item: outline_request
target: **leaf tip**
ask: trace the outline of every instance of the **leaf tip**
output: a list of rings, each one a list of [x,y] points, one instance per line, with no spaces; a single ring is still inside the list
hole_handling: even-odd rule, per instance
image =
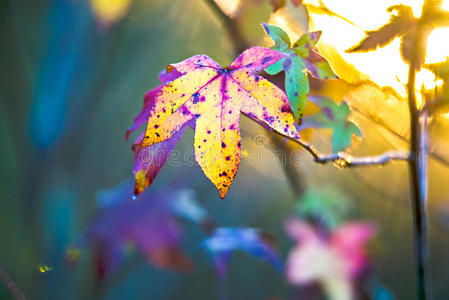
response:
[[[262,26],[267,34],[269,35],[270,33],[269,25],[265,22],[262,22]]]
[[[310,33],[311,38],[317,42],[318,42],[322,34],[322,31],[315,31]]]
[[[223,188],[219,189],[219,195],[221,199],[224,199],[226,197],[228,190],[227,188]]]
[[[127,129],[125,135],[125,141],[128,141],[130,136],[131,130],[132,129]]]
[[[166,72],[167,74],[173,71],[174,69],[175,71],[175,67],[172,65],[167,65],[166,70]]]

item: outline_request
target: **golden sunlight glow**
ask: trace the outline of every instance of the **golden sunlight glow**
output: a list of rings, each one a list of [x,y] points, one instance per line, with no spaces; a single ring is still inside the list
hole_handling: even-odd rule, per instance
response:
[[[345,50],[355,45],[364,37],[367,30],[374,30],[387,23],[390,17],[387,8],[393,5],[402,4],[411,6],[416,17],[420,16],[423,0],[403,0],[399,1],[385,0],[341,0],[337,1],[329,0],[323,0],[324,5],[337,14],[351,21],[356,25],[351,24],[338,17],[312,13],[310,30],[322,30],[323,32],[319,48],[325,53],[326,44],[334,47],[342,58],[362,73],[381,86],[391,86],[401,94],[405,95],[405,85],[408,75],[408,66],[402,59],[400,55],[400,40],[396,39],[388,45],[371,52],[359,53],[346,53]],[[434,31],[429,37],[426,63],[432,63],[444,61],[449,54],[449,28],[442,28]],[[430,71],[422,70],[417,75],[416,87],[418,91],[435,87],[439,83],[435,82],[436,78]],[[350,81],[356,81],[364,78],[356,78],[352,75],[339,74],[344,79]],[[319,6],[319,0],[304,0],[305,4]],[[449,0],[445,0],[442,8],[449,9]]]
[[[90,4],[92,9],[94,13],[101,23],[107,24],[111,24],[119,20],[127,14],[131,4],[133,0],[90,0]]]
[[[447,10],[449,11],[449,1],[445,0],[447,1],[444,1],[442,5],[442,9]]]
[[[220,8],[224,13],[230,17],[235,17],[238,11],[239,6],[240,4],[240,0],[214,0],[215,2]]]
[[[444,61],[449,54],[449,28],[438,28],[433,31],[430,35],[428,41],[428,52],[426,58],[426,63],[435,63]],[[445,1],[448,2],[449,4],[449,1]]]

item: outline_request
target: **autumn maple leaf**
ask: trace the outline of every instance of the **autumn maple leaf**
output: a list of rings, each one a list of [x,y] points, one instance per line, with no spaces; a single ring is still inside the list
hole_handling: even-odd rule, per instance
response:
[[[384,46],[391,42],[394,38],[399,37],[405,35],[414,28],[416,21],[411,7],[403,5],[397,5],[390,7],[387,11],[393,14],[392,15],[389,22],[378,29],[373,31],[368,31],[365,38],[357,45],[345,51],[347,52],[354,52],[374,50],[378,47]]]
[[[426,1],[423,6],[421,18],[414,18],[412,7],[403,5],[393,5],[386,10],[392,14],[389,22],[376,30],[366,32],[366,37],[356,45],[345,51],[348,52],[361,52],[374,50],[379,47],[382,47],[390,43],[394,38],[401,38],[401,47],[400,51],[402,56],[405,61],[410,63],[412,54],[415,52],[416,58],[416,67],[420,67],[424,62],[426,54],[425,44],[428,36],[434,28],[449,26],[449,12],[445,11],[441,7],[443,1],[440,0]],[[422,28],[422,32],[420,36],[421,41],[417,44],[416,40],[418,32],[418,27],[423,24],[427,24]],[[416,49],[419,45],[420,49]]]
[[[196,159],[206,176],[212,181],[219,191],[220,197],[224,198],[236,175],[241,157],[241,144],[239,119],[241,113],[275,130],[284,135],[294,138],[299,138],[286,94],[280,89],[262,77],[257,74],[286,55],[277,51],[260,47],[252,47],[241,54],[230,66],[223,68],[217,63],[206,55],[196,55],[177,64],[167,66],[167,74],[175,71],[180,72],[181,76],[165,84],[155,98],[154,104],[149,114],[147,128],[140,147],[146,147],[163,142],[173,137],[189,121],[195,121],[195,134],[194,143]]]

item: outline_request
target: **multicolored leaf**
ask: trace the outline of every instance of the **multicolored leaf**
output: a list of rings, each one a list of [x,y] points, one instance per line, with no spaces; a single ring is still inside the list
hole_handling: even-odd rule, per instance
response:
[[[299,138],[294,122],[287,96],[282,90],[257,74],[286,55],[277,51],[259,47],[254,47],[244,51],[228,68],[223,68],[217,63],[206,55],[196,55],[177,64],[170,65],[166,68],[168,74],[174,71],[181,73],[180,77],[166,83],[157,94],[148,118],[147,128],[143,137],[140,148],[152,146],[170,139],[177,133],[190,121],[195,121],[195,136],[194,146],[196,159],[206,176],[212,181],[219,191],[220,197],[224,198],[236,175],[241,157],[241,143],[239,123],[240,112],[284,135],[294,138]]]
[[[375,234],[375,229],[373,225],[368,223],[348,223],[344,224],[330,234],[326,234],[309,224],[297,219],[290,219],[286,224],[286,230],[297,243],[295,247],[289,254],[287,259],[286,274],[288,280],[291,284],[299,286],[305,286],[315,283],[319,283],[326,293],[329,299],[354,299],[354,285],[355,281],[362,271],[367,265],[368,261],[365,251],[365,245]]]
[[[215,229],[211,236],[201,243],[200,247],[205,249],[216,268],[217,272],[222,279],[225,276],[228,264],[231,256],[234,251],[239,250],[266,261],[274,267],[279,270],[282,268],[281,262],[276,252],[268,239],[259,230],[252,228],[227,228],[223,227]]]
[[[345,149],[351,144],[352,136],[354,134],[361,137],[362,135],[360,129],[352,122],[348,120],[350,113],[350,108],[344,101],[339,104],[328,98],[324,97],[317,97],[313,96],[308,99],[321,108],[321,112],[305,117],[299,129],[314,128],[328,128],[332,130],[332,151],[336,153]]]
[[[314,77],[320,79],[326,79],[337,78],[328,62],[317,51],[315,46],[320,37],[321,32],[313,32],[307,33],[302,36],[292,45],[286,32],[276,26],[263,23],[263,26],[266,32],[275,43],[273,49],[280,51],[286,54],[284,58],[273,64],[266,69],[266,72],[272,76],[282,71],[285,71],[285,89],[293,112],[297,120],[301,119],[307,100],[307,96],[309,93],[309,86],[308,73]]]

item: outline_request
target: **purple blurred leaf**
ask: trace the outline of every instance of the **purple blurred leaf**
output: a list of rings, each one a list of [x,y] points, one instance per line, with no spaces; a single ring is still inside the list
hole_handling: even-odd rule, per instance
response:
[[[134,248],[140,251],[150,263],[158,267],[179,270],[187,270],[191,267],[191,263],[180,248],[181,236],[181,230],[176,220],[173,207],[176,207],[177,214],[190,215],[182,210],[179,205],[174,204],[180,199],[184,203],[189,202],[185,190],[175,189],[148,192],[139,197],[133,202],[132,197],[132,187],[130,183],[125,183],[108,191],[104,191],[98,194],[103,207],[95,216],[85,236],[85,240],[92,248],[97,276],[100,280],[116,270],[128,252]],[[196,205],[191,203],[190,207]]]
[[[220,278],[223,278],[226,274],[227,266],[233,251],[239,250],[266,261],[278,270],[282,270],[282,264],[272,244],[260,230],[252,228],[242,228],[222,227],[214,230],[211,236],[203,241],[200,245],[201,248],[205,249],[216,268]]]

